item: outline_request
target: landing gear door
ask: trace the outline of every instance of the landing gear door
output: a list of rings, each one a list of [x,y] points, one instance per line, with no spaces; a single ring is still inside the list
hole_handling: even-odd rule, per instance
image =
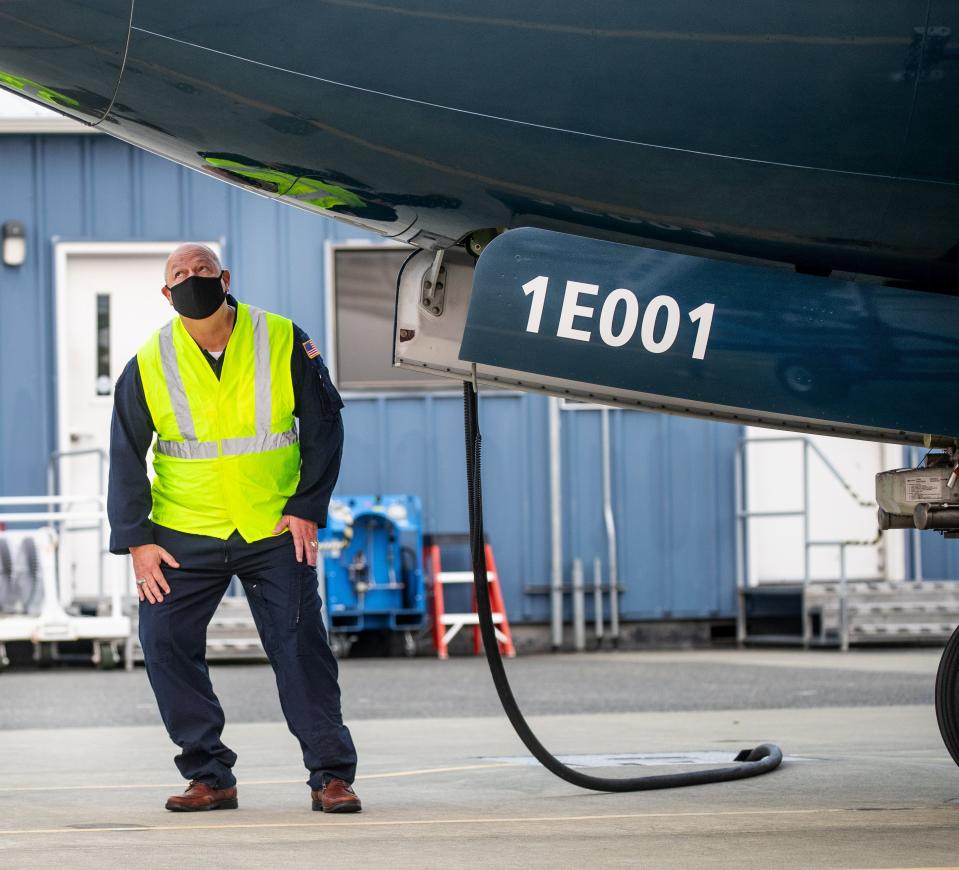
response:
[[[460,248],[440,252],[420,251],[406,262],[399,280],[394,339],[394,365],[422,373],[426,369],[431,374],[449,377],[460,381],[471,377],[471,365],[459,359],[459,355],[472,288],[475,260]]]
[[[754,425],[896,443],[922,444],[924,434],[947,436],[959,431],[959,409],[944,398],[944,386],[959,380],[959,297],[800,274],[785,269],[725,262],[527,228],[508,231],[488,243],[471,273],[465,254],[445,253],[443,281],[432,254],[417,255],[400,283],[396,362],[460,378],[475,371],[477,381],[609,404]]]

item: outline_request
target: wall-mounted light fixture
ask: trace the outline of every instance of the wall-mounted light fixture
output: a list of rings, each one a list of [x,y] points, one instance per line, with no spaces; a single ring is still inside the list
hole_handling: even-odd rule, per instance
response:
[[[2,261],[6,266],[19,267],[26,261],[26,245],[25,230],[23,224],[18,221],[10,220],[2,224]]]

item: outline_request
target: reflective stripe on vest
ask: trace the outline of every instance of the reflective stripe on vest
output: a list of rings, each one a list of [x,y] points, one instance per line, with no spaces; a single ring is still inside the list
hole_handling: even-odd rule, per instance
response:
[[[158,330],[137,353],[137,363],[156,432],[151,520],[158,525],[184,532],[227,540],[236,530],[248,543],[271,536],[289,498],[297,491],[301,461],[297,434],[291,364],[294,343],[293,325],[288,319],[238,303],[236,320],[218,380],[206,357],[178,318],[169,328]]]
[[[219,444],[223,455],[255,454],[277,449],[297,443],[298,435],[295,426],[282,433],[272,433],[272,379],[269,331],[265,313],[260,309],[248,306],[253,326],[254,350],[254,371],[255,435],[223,439]],[[216,459],[219,454],[217,441],[198,441],[192,414],[180,372],[172,335],[172,320],[159,332],[159,350],[166,385],[176,422],[183,441],[157,440],[156,452],[180,459]]]

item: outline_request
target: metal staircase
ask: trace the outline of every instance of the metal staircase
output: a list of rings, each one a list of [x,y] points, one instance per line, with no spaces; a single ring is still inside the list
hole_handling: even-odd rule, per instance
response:
[[[919,581],[903,582],[861,581],[847,583],[844,598],[840,584],[827,582],[814,582],[808,585],[804,592],[806,634],[820,645],[837,645],[847,650],[850,644],[875,644],[905,642],[945,643],[959,624],[959,583],[952,581]]]
[[[861,508],[876,505],[858,494],[811,439],[804,436],[768,437],[747,436],[741,439],[736,455],[736,508],[737,526],[736,559],[738,599],[737,640],[740,645],[751,643],[799,644],[809,646],[837,646],[844,651],[851,645],[918,642],[944,643],[959,624],[959,581],[890,581],[880,577],[854,578],[847,577],[847,552],[850,548],[876,546],[882,533],[870,540],[815,540],[810,533],[810,463],[817,460]],[[746,449],[750,443],[801,443],[803,503],[797,510],[750,510],[746,478]],[[775,517],[801,518],[803,530],[803,577],[798,583],[748,583],[747,559],[751,521]],[[826,580],[811,577],[811,555],[815,548],[835,548],[839,555],[839,577]]]

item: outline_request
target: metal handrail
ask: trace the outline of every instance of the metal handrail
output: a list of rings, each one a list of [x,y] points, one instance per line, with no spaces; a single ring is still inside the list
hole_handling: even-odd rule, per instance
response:
[[[871,499],[866,499],[859,495],[836,468],[828,457],[806,436],[766,436],[752,437],[748,436],[740,440],[740,446],[750,443],[790,442],[795,443],[803,443],[807,449],[811,449],[821,460],[833,476],[846,490],[855,501],[862,507],[869,507],[875,505],[875,501]]]
[[[0,497],[0,505],[37,505],[70,504],[88,502],[96,502],[105,506],[105,497],[98,495],[76,496],[48,495],[44,496],[8,496]]]
[[[106,498],[106,472],[108,465],[108,455],[105,449],[98,447],[52,451],[47,466],[47,488],[49,496],[60,496],[61,477],[60,472],[62,460],[90,456],[98,456],[98,495],[101,500]],[[103,598],[105,593],[105,583],[107,546],[106,513],[101,516],[94,518],[97,523],[99,557],[98,562],[97,593],[99,598]],[[63,532],[72,530],[65,526],[66,519],[53,519],[57,524],[58,533],[62,538]],[[60,557],[56,563],[56,570],[58,594],[62,594],[60,579]],[[80,517],[72,517],[68,519],[80,520]]]
[[[17,512],[0,512],[0,523],[22,523],[31,522],[48,523],[52,521],[86,520],[93,521],[101,521],[107,517],[105,511],[49,511]],[[0,506],[61,505],[81,504],[89,502],[93,502],[103,507],[105,506],[105,497],[97,495],[77,496],[62,496],[49,495],[45,496],[8,496],[0,497]]]
[[[0,513],[0,523],[48,523],[52,521],[60,523],[71,521],[89,521],[96,522],[103,521],[107,516],[105,512],[46,511],[40,512]]]
[[[807,543],[808,547],[819,546],[838,546],[840,554],[840,649],[844,652],[849,650],[848,599],[848,590],[846,566],[846,549],[850,546],[873,546],[882,538],[882,530],[877,530],[876,536],[871,540],[821,541],[812,541]],[[807,632],[812,633],[806,613],[805,594],[804,595],[803,611],[804,615],[804,637]]]
[[[748,521],[754,518],[787,517],[803,517],[803,556],[802,603],[803,647],[808,648],[811,642],[811,626],[807,611],[806,591],[811,580],[810,552],[814,547],[833,546],[840,548],[840,644],[843,651],[848,650],[849,643],[846,564],[846,549],[851,546],[873,546],[882,538],[882,532],[878,529],[874,540],[860,540],[814,541],[810,537],[810,477],[809,456],[810,450],[819,458],[826,469],[860,507],[875,507],[875,501],[863,498],[845,479],[829,459],[806,435],[789,436],[746,436],[740,439],[735,456],[735,488],[737,532],[736,548],[737,587],[739,600],[737,614],[737,641],[741,645],[746,641],[745,592],[747,587]],[[746,472],[746,447],[754,443],[801,443],[803,447],[802,467],[803,487],[803,501],[801,510],[773,511],[749,511]]]

